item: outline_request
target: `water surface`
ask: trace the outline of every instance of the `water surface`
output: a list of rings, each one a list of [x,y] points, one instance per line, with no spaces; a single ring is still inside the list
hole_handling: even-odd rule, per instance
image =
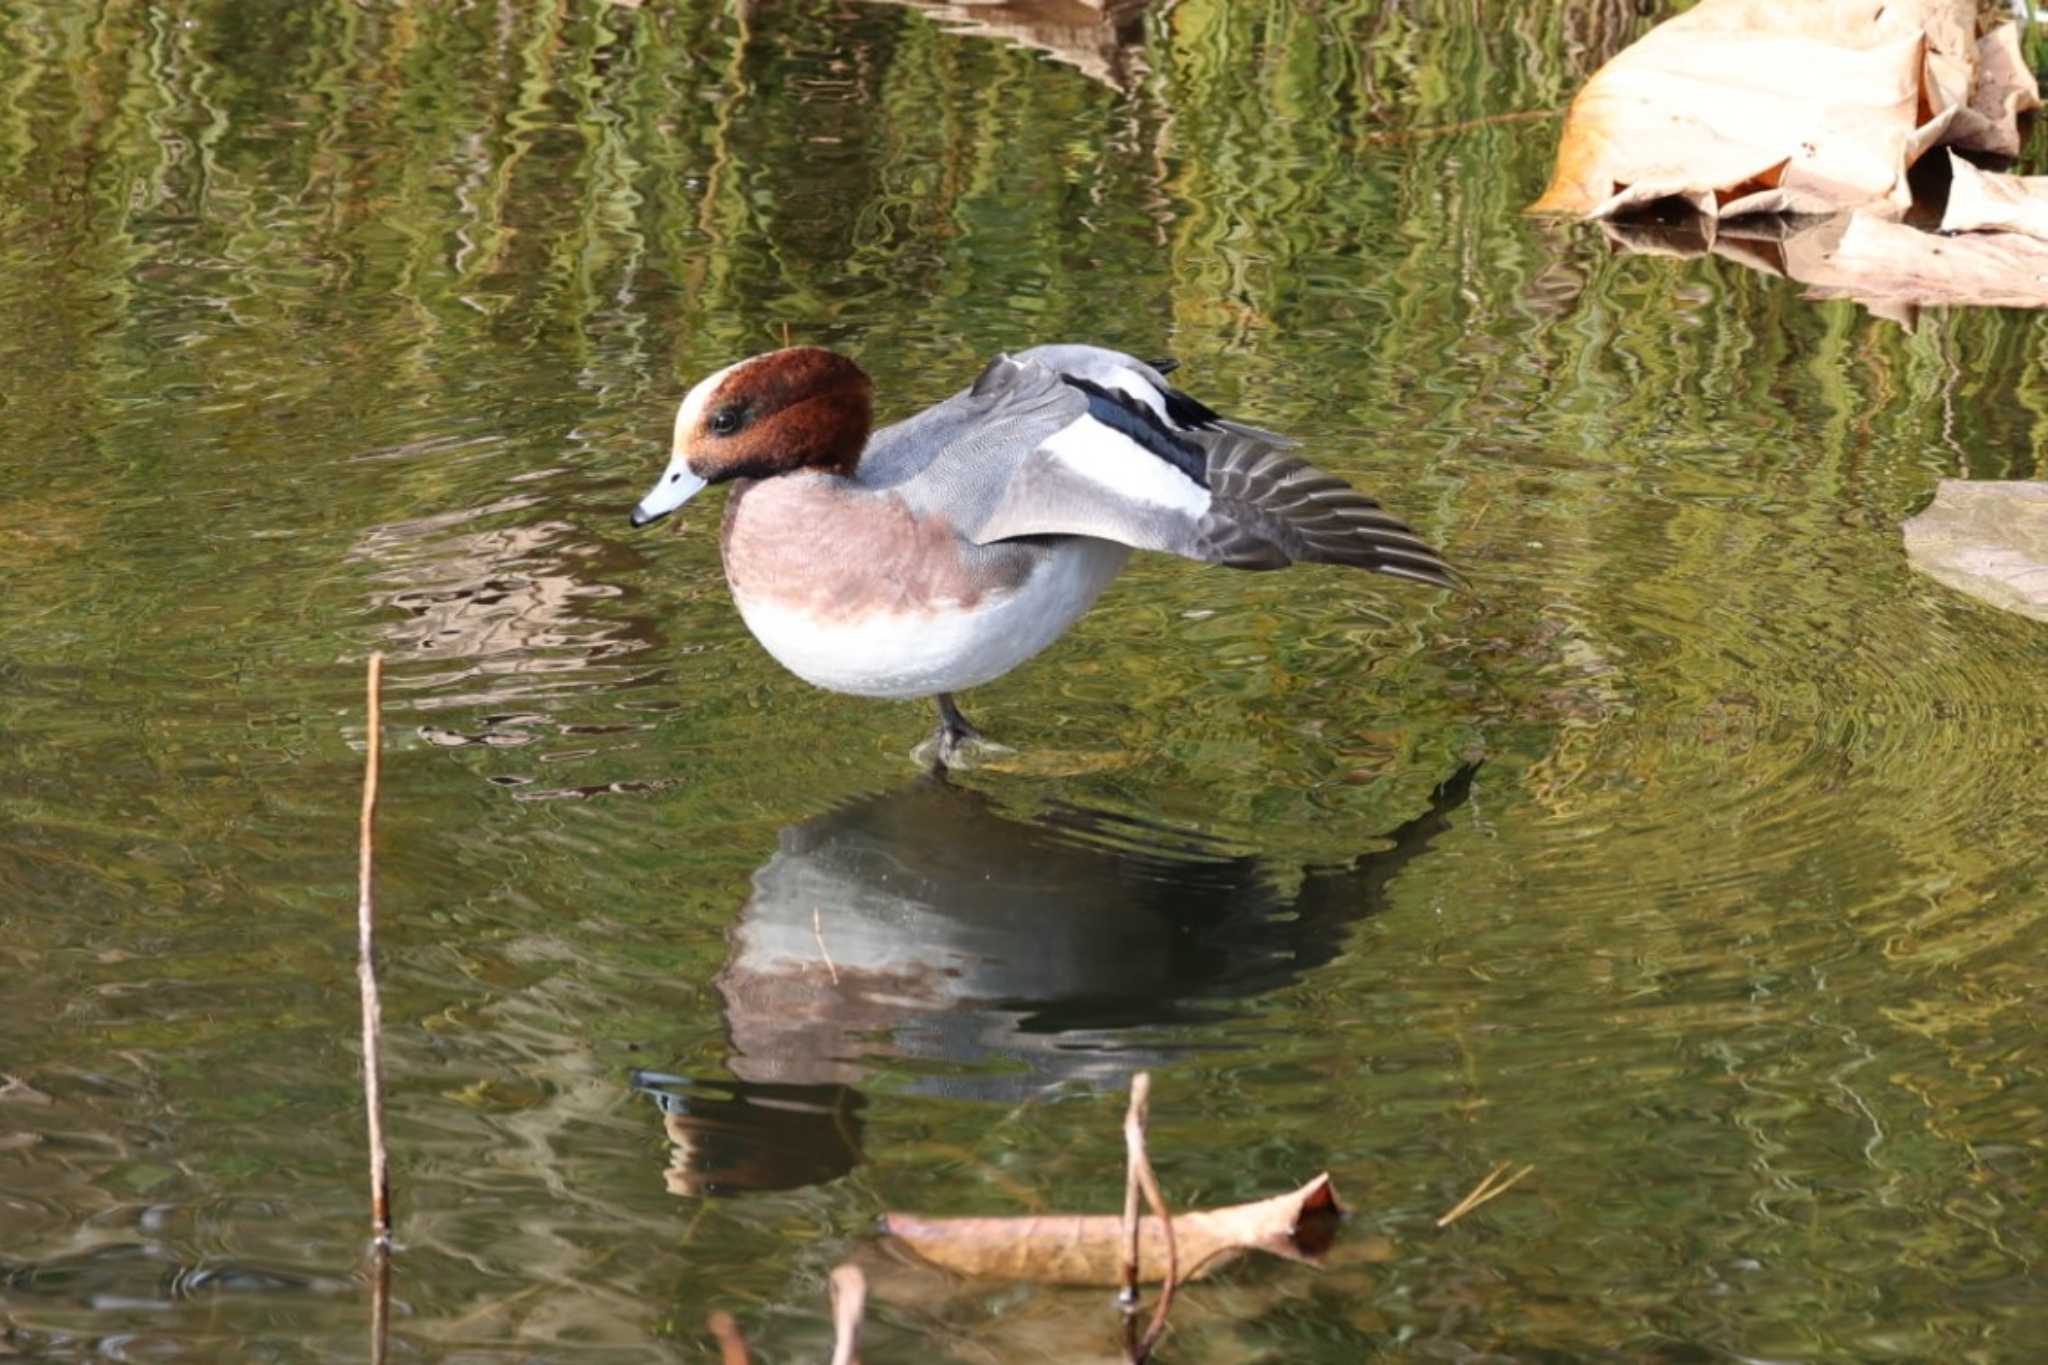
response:
[[[1182,1301],[1168,1354],[1186,1360],[2030,1360],[2048,1331],[2040,1280],[2048,1190],[2043,632],[1911,574],[1897,532],[1942,478],[2048,477],[2048,336],[2030,314],[1925,313],[1911,329],[1728,262],[1616,254],[1599,233],[1527,220],[1569,92],[1656,15],[1605,3],[1492,9],[1190,0],[1089,32],[961,33],[920,8],[872,4],[0,3],[0,1270],[0,1349],[46,1358],[361,1359],[366,1325],[352,918],[363,659],[389,656],[380,873],[399,1223],[397,1350],[415,1360],[705,1359],[704,1313],[730,1310],[768,1359],[823,1358],[825,1271],[859,1255],[877,1278],[871,1360],[1105,1358],[1116,1335],[1102,1295],[964,1285],[898,1271],[866,1245],[881,1209],[986,1213],[1118,1205],[1122,1087],[1153,1071],[1156,1161],[1177,1203],[1255,1198],[1329,1169],[1355,1215],[1327,1270],[1250,1264]],[[974,694],[969,711],[1029,761],[937,787],[908,764],[925,710],[813,692],[751,643],[723,592],[710,502],[649,534],[625,526],[690,381],[784,336],[857,354],[893,417],[946,395],[1001,348],[1070,337],[1179,357],[1187,387],[1380,493],[1471,573],[1470,599],[1326,569],[1258,576],[1145,560],[1044,659]],[[1537,1167],[1513,1192],[1442,1232],[1434,1219],[1501,1160]]]

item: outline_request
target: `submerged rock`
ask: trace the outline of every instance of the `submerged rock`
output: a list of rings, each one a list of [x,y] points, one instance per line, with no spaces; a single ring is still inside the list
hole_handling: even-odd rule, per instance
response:
[[[1902,526],[1907,556],[1913,566],[1944,584],[2000,608],[2048,622],[2048,481],[1983,482],[1942,480],[1933,503]]]

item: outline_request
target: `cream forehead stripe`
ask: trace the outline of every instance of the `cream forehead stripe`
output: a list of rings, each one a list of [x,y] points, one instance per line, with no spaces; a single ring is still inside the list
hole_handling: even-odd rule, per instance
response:
[[[678,411],[674,431],[674,444],[680,447],[687,432],[693,431],[702,420],[705,406],[724,380],[745,362],[741,361],[727,366],[699,381],[686,395]]]

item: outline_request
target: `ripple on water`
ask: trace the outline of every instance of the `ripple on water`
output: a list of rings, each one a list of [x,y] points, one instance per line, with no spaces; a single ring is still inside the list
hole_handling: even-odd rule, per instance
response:
[[[1588,908],[1689,903],[1823,905],[1846,921],[1877,914],[1861,932],[1882,935],[1901,903],[1933,884],[1999,876],[2036,855],[2008,817],[2014,805],[2032,803],[2048,707],[2029,680],[2039,675],[2041,645],[2009,622],[1967,605],[1932,600],[1892,566],[1892,593],[1842,594],[1831,579],[1870,547],[1867,535],[1822,546],[1803,577],[1798,563],[1775,566],[1772,578],[1711,598],[1682,567],[1670,541],[1650,540],[1646,554],[1576,553],[1564,571],[1624,585],[1553,605],[1541,628],[1532,711],[1555,724],[1555,739],[1526,771],[1525,786],[1546,817],[1524,831],[1527,880],[1543,897]],[[2008,926],[2018,933],[2033,916],[2025,912]]]

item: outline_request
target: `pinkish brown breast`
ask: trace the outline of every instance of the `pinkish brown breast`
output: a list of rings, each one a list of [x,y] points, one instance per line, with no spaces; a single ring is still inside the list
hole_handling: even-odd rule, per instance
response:
[[[825,624],[849,624],[872,616],[975,609],[989,594],[1009,594],[1030,577],[1037,556],[1025,545],[972,546],[939,519],[918,517],[895,493],[861,490],[833,476],[803,472],[757,482],[736,482],[721,527],[721,549],[727,578],[735,596],[807,613]]]

